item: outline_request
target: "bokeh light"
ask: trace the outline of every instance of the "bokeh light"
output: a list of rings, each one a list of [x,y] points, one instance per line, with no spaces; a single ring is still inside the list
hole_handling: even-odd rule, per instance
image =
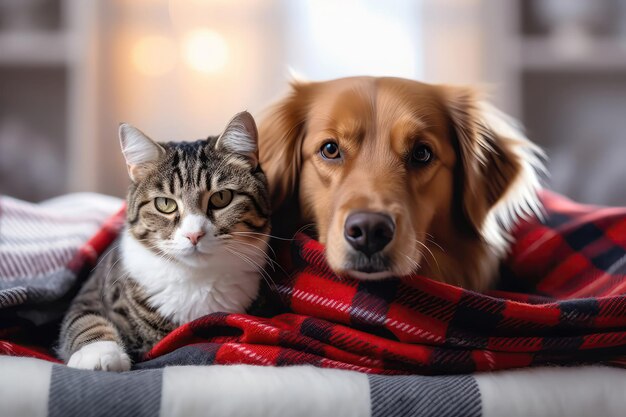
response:
[[[223,36],[216,32],[205,28],[193,30],[183,36],[181,45],[182,49],[183,58],[186,64],[193,69],[200,72],[209,73],[217,72],[224,68],[228,60],[229,53],[228,46]]]
[[[150,35],[138,39],[132,49],[132,61],[136,69],[142,74],[148,76],[156,77],[165,75],[173,69],[176,63],[176,45],[171,39],[160,35]]]

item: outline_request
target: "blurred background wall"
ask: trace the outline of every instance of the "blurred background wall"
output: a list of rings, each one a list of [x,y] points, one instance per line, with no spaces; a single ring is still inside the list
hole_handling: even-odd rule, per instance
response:
[[[523,122],[531,138],[548,150],[553,188],[585,202],[626,205],[626,25],[626,0],[107,0],[0,0],[0,193],[35,201],[70,191],[93,191],[123,196],[128,182],[117,139],[118,122],[131,122],[157,140],[191,140],[218,133],[232,114],[246,108],[259,117],[265,107],[286,92],[290,70],[312,80],[360,74],[401,76],[431,82],[474,84],[486,88],[497,105]]]

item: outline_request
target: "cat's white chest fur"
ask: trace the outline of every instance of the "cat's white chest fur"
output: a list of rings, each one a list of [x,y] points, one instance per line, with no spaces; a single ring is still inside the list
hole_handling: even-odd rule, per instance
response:
[[[206,266],[194,267],[167,260],[155,254],[139,243],[126,230],[122,236],[120,249],[124,269],[140,284],[150,296],[149,303],[162,315],[178,325],[191,321],[207,314],[218,312],[244,313],[258,294],[260,275],[249,263],[229,252],[218,249],[209,259]],[[264,263],[259,259],[260,266]]]

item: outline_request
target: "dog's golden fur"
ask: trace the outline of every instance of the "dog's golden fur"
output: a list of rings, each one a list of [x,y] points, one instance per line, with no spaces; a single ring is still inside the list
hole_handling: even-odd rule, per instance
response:
[[[378,279],[389,275],[406,276],[416,272],[438,280],[476,290],[487,289],[495,278],[498,262],[506,252],[509,241],[508,232],[518,218],[538,212],[539,171],[543,169],[541,151],[521,134],[506,117],[487,104],[470,88],[432,85],[396,78],[355,77],[323,82],[294,83],[290,94],[271,109],[260,125],[260,159],[268,178],[275,212],[274,227],[294,233],[296,224],[314,222],[320,241],[325,244],[329,266],[339,274],[347,274],[363,279]],[[344,238],[344,223],[348,215],[356,211],[386,213],[395,221],[395,233],[392,241],[383,250],[388,270],[375,273],[361,273],[350,260],[353,250]],[[407,162],[415,144],[426,144],[435,156],[428,165],[415,167]],[[336,141],[341,151],[341,161],[330,161],[320,156],[320,147],[330,139]]]

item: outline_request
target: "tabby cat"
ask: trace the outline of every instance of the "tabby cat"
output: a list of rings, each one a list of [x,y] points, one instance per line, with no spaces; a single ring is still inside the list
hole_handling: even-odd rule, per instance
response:
[[[220,136],[194,142],[156,143],[136,128],[124,123],[120,127],[120,142],[132,183],[127,198],[127,222],[112,250],[97,266],[72,303],[62,323],[58,353],[68,365],[76,368],[121,371],[130,369],[131,362],[179,325],[213,312],[244,312],[256,298],[266,260],[267,236],[269,232],[269,197],[265,175],[258,164],[257,131],[254,120],[248,112],[241,112],[234,117]]]

